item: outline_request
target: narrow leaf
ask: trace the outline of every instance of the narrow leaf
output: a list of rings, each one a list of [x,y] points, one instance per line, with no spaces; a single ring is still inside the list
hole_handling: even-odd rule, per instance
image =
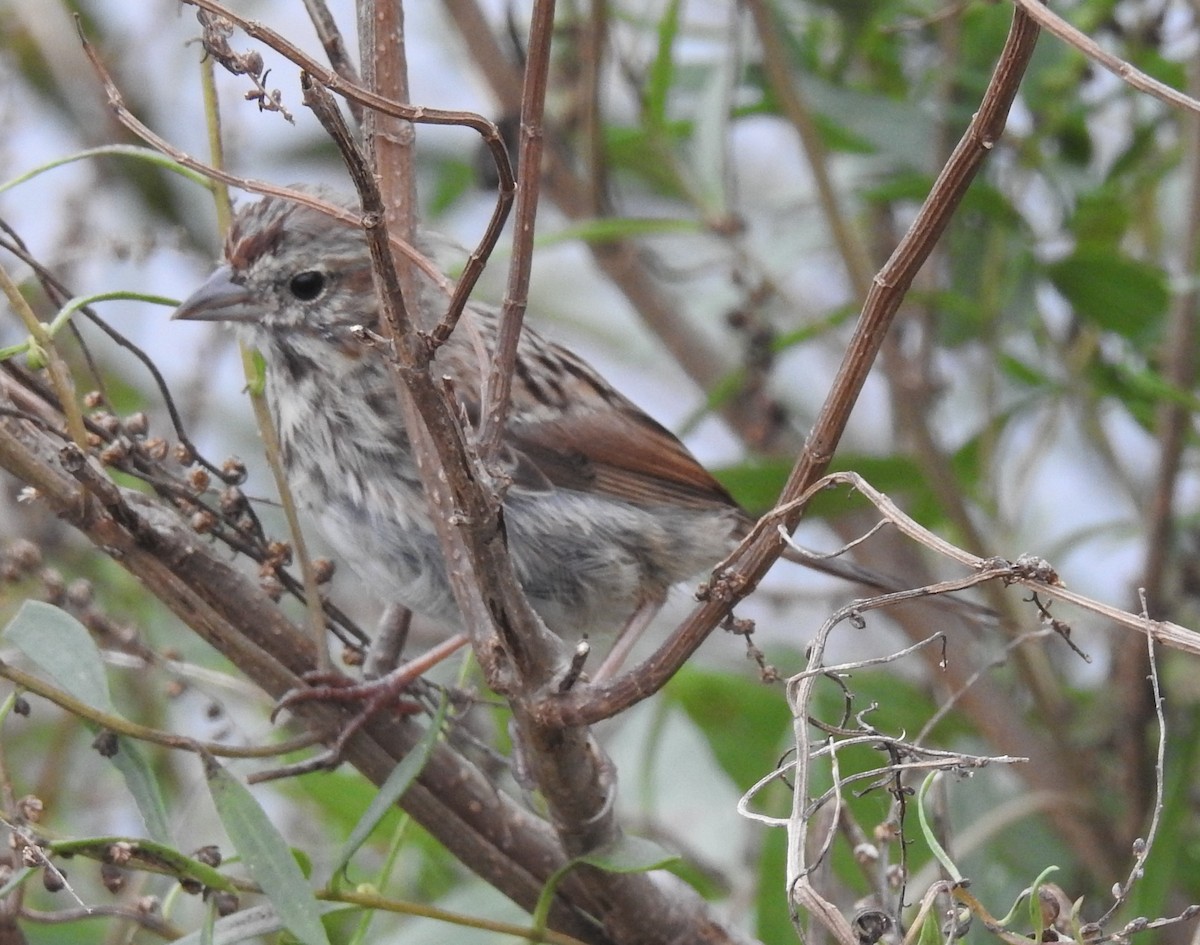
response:
[[[120,773],[141,815],[149,837],[158,842],[168,844],[173,842],[166,803],[158,780],[151,765],[142,748],[135,740],[122,736],[117,736],[117,752],[109,759]]]
[[[1082,247],[1069,257],[1047,267],[1047,272],[1056,289],[1067,299],[1080,317],[1091,321],[1103,329],[1115,332],[1137,343],[1146,344],[1155,337],[1169,302],[1170,294],[1165,274],[1160,268],[1129,258],[1116,251],[1091,247]]]
[[[645,115],[647,126],[661,131],[666,125],[667,101],[674,77],[673,46],[679,31],[681,0],[670,0],[659,24],[656,56],[649,73],[645,97]]]
[[[26,600],[4,631],[4,636],[63,690],[91,707],[110,714],[116,714],[109,689],[101,655],[86,627],[62,609],[41,601]]]
[[[321,910],[290,849],[246,786],[231,775],[210,756],[204,758],[206,777],[215,808],[226,831],[250,873],[278,912],[285,927],[305,945],[330,945],[320,919]]]
[[[133,145],[105,145],[75,153],[40,165],[0,185],[0,193],[27,181],[49,170],[77,161],[97,156],[127,156],[143,160],[184,177],[206,188],[211,188],[211,182],[201,174],[184,167],[155,149]]]
[[[670,853],[657,844],[643,838],[623,835],[615,845],[573,859],[557,870],[549,877],[539,896],[533,915],[534,929],[539,933],[544,931],[555,892],[562,879],[578,865],[585,864],[610,872],[620,874],[646,872],[663,868],[679,860],[678,856]]]
[[[27,600],[4,631],[4,636],[64,691],[95,709],[111,715],[118,715],[111,697],[101,653],[87,629],[75,618],[61,609],[41,601]],[[172,842],[167,811],[157,779],[147,758],[135,741],[118,736],[116,751],[111,760],[122,776],[135,801],[150,837],[162,843]]]
[[[440,735],[448,702],[444,700],[421,741],[399,762],[376,794],[344,845],[332,869],[334,877],[340,872],[418,776],[430,757]]]

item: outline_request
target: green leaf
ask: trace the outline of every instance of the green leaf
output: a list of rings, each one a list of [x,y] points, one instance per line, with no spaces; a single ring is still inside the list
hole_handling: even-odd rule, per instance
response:
[[[330,945],[321,920],[320,907],[292,852],[247,787],[231,775],[212,756],[204,756],[205,775],[215,808],[223,826],[253,878],[278,912],[285,927],[305,945]]]
[[[622,835],[614,845],[573,859],[557,870],[549,877],[539,897],[533,916],[535,930],[539,933],[545,930],[549,912],[557,886],[566,875],[578,865],[585,864],[613,873],[623,874],[645,872],[664,868],[679,860],[679,856],[670,853],[657,844],[643,838]]]
[[[926,914],[922,922],[922,926],[917,941],[917,945],[941,945],[943,938],[940,930],[937,909],[931,909]]]
[[[585,220],[551,233],[536,238],[535,243],[540,247],[576,240],[592,243],[606,243],[628,238],[667,233],[689,232],[694,233],[702,232],[703,228],[699,221],[681,219],[606,217]]]
[[[997,365],[1005,376],[1019,384],[1029,387],[1040,389],[1047,388],[1053,389],[1059,386],[1044,370],[1011,354],[999,353]]]
[[[935,771],[926,776],[919,791],[917,803],[918,819],[922,834],[929,848],[947,875],[956,883],[961,882],[962,876],[956,865],[951,859],[939,842],[929,821],[926,809],[926,796],[930,787],[939,776],[939,772]]]
[[[1110,186],[1082,194],[1078,198],[1070,225],[1080,246],[1086,245],[1102,250],[1114,251],[1127,231],[1131,222],[1130,204],[1127,197],[1118,192],[1118,188]]]
[[[611,127],[605,130],[606,155],[612,170],[628,173],[645,182],[655,191],[665,196],[686,200],[686,188],[682,185],[674,163],[667,159],[668,143],[664,138],[673,139],[683,137],[690,128],[685,123],[673,122],[665,129],[650,134],[643,128]]]
[[[379,824],[392,810],[397,802],[424,768],[438,741],[449,702],[443,698],[438,711],[421,740],[394,768],[354,828],[335,861],[331,873],[336,876],[346,865]]]
[[[119,715],[112,700],[100,651],[84,625],[62,609],[41,601],[27,600],[4,631],[4,636],[56,683],[59,688],[93,708],[110,715]],[[136,803],[149,835],[155,840],[166,843],[172,841],[166,805],[152,767],[140,746],[132,739],[118,735],[116,753],[109,758],[122,776]]]
[[[166,803],[152,765],[138,742],[124,736],[117,736],[117,752],[109,759],[121,774],[138,808],[149,836],[160,843],[169,843],[172,839]]]
[[[0,194],[47,171],[73,162],[98,156],[122,156],[140,159],[189,179],[207,189],[211,189],[212,184],[206,177],[181,165],[161,152],[151,148],[133,145],[106,145],[75,153],[38,166],[0,185]]]
[[[437,162],[435,170],[436,176],[428,212],[431,217],[439,216],[447,211],[474,186],[476,179],[476,169],[466,161],[449,158],[444,158]]]
[[[62,609],[41,601],[26,600],[4,631],[4,636],[63,690],[93,708],[109,714],[116,714],[100,652],[89,632],[83,624]]]
[[[927,527],[935,527],[945,520],[940,505],[916,462],[908,457],[839,453],[831,465],[831,471],[853,470],[861,475],[876,488],[894,498],[904,497],[906,510]],[[749,460],[740,464],[713,471],[716,477],[744,507],[754,514],[760,514],[771,508],[777,500],[791,468],[790,460]],[[819,493],[813,497],[805,514],[808,519],[829,519],[868,508],[868,500],[847,487]]]
[[[1088,246],[1080,248],[1068,258],[1047,266],[1047,273],[1056,289],[1067,299],[1080,317],[1091,321],[1103,329],[1115,332],[1141,345],[1147,344],[1155,337],[1169,302],[1169,289],[1165,273],[1158,267],[1131,259],[1112,250]]]
[[[679,31],[681,0],[670,0],[658,27],[658,43],[655,58],[649,73],[645,94],[645,122],[650,129],[659,130],[665,128],[667,117],[667,102],[674,78],[673,46]]]

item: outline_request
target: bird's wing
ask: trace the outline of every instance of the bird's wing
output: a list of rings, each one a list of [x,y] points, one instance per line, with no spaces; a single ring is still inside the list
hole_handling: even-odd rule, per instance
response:
[[[593,368],[571,352],[527,330],[522,335],[514,374],[503,458],[516,487],[532,489],[559,488],[590,491],[642,505],[672,504],[695,508],[738,507],[734,499],[673,434],[609,385]],[[493,350],[495,326],[491,313],[476,313],[471,324],[458,326],[471,339],[440,353],[438,361],[452,377],[456,394],[469,418],[477,423],[480,410],[480,352]]]

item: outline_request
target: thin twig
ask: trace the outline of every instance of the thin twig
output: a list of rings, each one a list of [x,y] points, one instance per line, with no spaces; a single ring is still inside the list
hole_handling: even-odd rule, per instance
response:
[[[807,495],[830,463],[852,408],[892,320],[914,276],[945,229],[965,190],[998,140],[1022,76],[1032,54],[1039,30],[1018,10],[979,109],[898,248],[875,279],[837,375],[781,498],[782,503]],[[730,609],[753,589],[781,552],[776,537],[763,535],[743,546],[739,564],[714,576],[709,595],[651,658],[633,671],[584,693],[549,694],[541,711],[560,722],[594,721],[620,711],[658,690],[703,641]],[[803,514],[800,507],[787,516],[787,524],[793,528]]]
[[[481,459],[486,465],[496,457],[506,426],[518,345],[527,303],[542,168],[544,112],[550,62],[550,42],[553,32],[554,0],[536,0],[533,9],[520,116],[520,141],[518,163],[520,174],[508,281],[497,333],[497,341],[481,396],[481,427],[476,440]]]
[[[1155,796],[1150,822],[1145,838],[1138,837],[1133,843],[1134,861],[1125,880],[1114,887],[1114,902],[1101,918],[1090,924],[1101,931],[1115,913],[1127,900],[1135,884],[1143,877],[1146,863],[1152,851],[1161,821],[1164,808],[1165,788],[1165,761],[1167,729],[1158,669],[1154,635],[1148,632],[1145,638],[1153,703],[1158,725],[1157,749],[1154,768],[1155,776]],[[1142,616],[1149,621],[1144,594],[1142,604]]]
[[[243,17],[216,0],[180,0],[186,3],[217,14],[236,24],[250,37],[263,43],[305,71],[314,82],[347,99],[384,114],[416,123],[467,127],[480,135],[493,158],[499,179],[496,207],[478,246],[468,257],[443,323],[434,333],[435,341],[440,342],[457,321],[499,237],[512,202],[515,185],[511,164],[501,135],[495,124],[475,113],[437,109],[398,103],[351,82],[334,70],[324,66],[281,35],[260,23]],[[399,242],[398,247],[420,265],[419,261]]]
[[[193,739],[129,721],[122,716],[100,710],[31,674],[4,661],[0,661],[0,676],[24,690],[34,693],[77,717],[93,723],[102,729],[118,735],[161,746],[196,753],[205,752],[217,756],[245,759],[252,759],[276,757],[309,747],[319,742],[321,737],[310,732],[285,741],[263,746],[238,746]]]
[[[355,67],[349,55],[339,28],[324,0],[303,0],[306,10],[333,69],[346,81],[355,85],[361,84]],[[358,101],[347,99],[348,105],[355,120],[361,125],[363,118],[363,107]]]
[[[1048,32],[1077,49],[1090,59],[1111,72],[1134,89],[1150,95],[1167,104],[1200,114],[1200,100],[1170,87],[1139,70],[1130,63],[1107,51],[1090,37],[1073,26],[1052,11],[1040,0],[1013,0],[1015,6]]]

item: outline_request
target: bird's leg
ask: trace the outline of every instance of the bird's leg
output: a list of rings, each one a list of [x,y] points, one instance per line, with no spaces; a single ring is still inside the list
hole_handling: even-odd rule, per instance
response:
[[[412,612],[399,603],[393,603],[386,606],[379,620],[376,633],[372,639],[363,664],[363,675],[366,680],[378,679],[392,672],[399,664],[407,638],[412,618]]]
[[[400,708],[410,714],[419,710],[419,704],[401,702],[404,690],[423,674],[469,642],[467,637],[460,632],[416,658],[377,678],[355,684],[342,676],[337,683],[292,690],[284,694],[275,706],[272,719],[282,710],[303,702],[318,701],[352,702],[361,704],[361,708],[342,730],[322,761],[322,767],[332,767],[340,761],[346,743],[371,717],[390,704],[400,701]]]
[[[604,681],[615,675],[624,663],[637,641],[658,614],[665,602],[665,594],[659,594],[647,598],[641,602],[625,623],[609,652],[592,678],[593,683]]]
[[[398,666],[411,623],[411,611],[399,604],[389,604],[383,611],[363,660],[363,679],[368,682],[388,676]],[[283,695],[272,712],[272,722],[281,710],[299,701],[309,701],[321,699],[328,701],[362,701],[362,696],[354,694],[356,683],[337,670],[328,672],[316,671],[304,673],[302,678],[308,687],[290,690]]]

